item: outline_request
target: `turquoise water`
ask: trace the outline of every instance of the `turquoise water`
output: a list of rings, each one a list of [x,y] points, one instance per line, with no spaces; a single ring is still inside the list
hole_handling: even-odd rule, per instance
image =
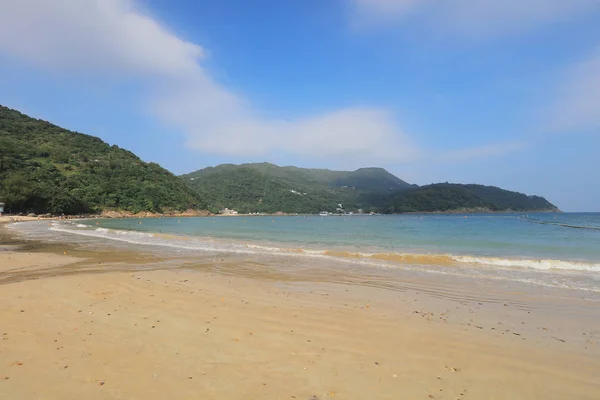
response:
[[[600,217],[600,213],[580,214],[529,214],[527,221],[536,221],[568,224],[578,226],[595,227],[599,230],[570,228],[561,226],[530,223],[525,221],[523,215],[438,215],[321,217],[317,216],[296,216],[274,217],[266,216],[144,219],[140,225],[140,219],[124,219],[102,220],[101,227],[113,229],[228,239],[248,243],[255,242],[293,248],[340,250],[364,252],[448,254],[499,257],[584,261],[600,263]]]
[[[279,261],[279,265],[297,265],[302,262],[312,264],[325,260],[330,264],[347,265],[353,268],[397,268],[502,280],[509,280],[600,292],[600,213],[544,213],[540,214],[447,215],[337,216],[258,216],[132,219],[107,219],[19,224],[21,230],[37,238],[57,238],[74,242],[100,241],[129,247],[140,246],[154,252],[176,252],[187,256],[232,253],[263,257],[294,257],[293,263]]]

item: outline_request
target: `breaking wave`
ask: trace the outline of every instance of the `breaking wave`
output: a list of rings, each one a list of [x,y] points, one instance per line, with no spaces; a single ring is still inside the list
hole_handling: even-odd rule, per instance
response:
[[[243,254],[264,254],[312,257],[383,264],[390,266],[401,265],[450,267],[470,266],[503,269],[530,269],[544,271],[577,271],[600,272],[600,264],[591,262],[555,260],[551,259],[531,259],[439,254],[380,252],[369,253],[330,249],[315,249],[269,246],[250,243],[229,242],[207,237],[200,237],[110,229],[79,224],[67,224],[53,223],[50,230],[54,231],[143,245],[162,246],[184,250],[195,251],[225,252]],[[74,229],[84,227],[88,229]]]

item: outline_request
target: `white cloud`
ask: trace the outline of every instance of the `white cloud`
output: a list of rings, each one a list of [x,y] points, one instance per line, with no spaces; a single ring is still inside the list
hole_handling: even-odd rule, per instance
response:
[[[554,117],[548,118],[551,122],[550,131],[577,132],[594,130],[600,134],[600,50],[589,58],[571,67],[566,74],[565,82],[560,85],[556,94],[556,101],[549,113]]]
[[[390,112],[381,109],[362,107],[340,109],[325,114],[290,120],[278,119],[266,119],[256,115],[244,101],[211,82],[195,82],[185,81],[179,86],[164,88],[151,104],[151,111],[165,121],[189,133],[188,146],[209,153],[236,156],[261,156],[269,153],[298,154],[315,158],[330,157],[344,159],[353,158],[357,161],[369,162],[395,160],[400,162],[412,160],[419,152],[407,135],[399,130]]]
[[[374,163],[392,159],[397,162],[411,160],[417,152],[409,137],[400,130],[390,114],[384,110],[366,107],[347,108],[320,115],[290,120],[265,119],[260,117],[245,99],[214,81],[201,63],[204,49],[175,35],[154,19],[142,12],[134,0],[21,0],[0,2],[0,52],[40,68],[96,76],[100,74],[145,78],[151,94],[147,102],[148,109],[162,121],[185,132],[189,146],[202,152],[234,156],[258,156],[278,153],[346,160],[350,158],[362,163]]]
[[[515,141],[510,142],[496,143],[492,144],[448,151],[441,153],[441,154],[437,161],[444,162],[457,162],[472,161],[480,159],[486,159],[505,155],[521,151],[526,149],[527,145],[525,142]]]
[[[427,2],[427,0],[352,0],[355,14],[354,15],[354,22],[361,24],[384,23],[389,23],[394,22],[403,17],[417,10]]]
[[[155,118],[186,134],[188,147],[207,153],[246,158],[293,155],[327,160],[328,164],[342,164],[346,167],[389,164],[426,159],[426,155],[399,126],[390,110],[366,106],[344,108],[320,114],[292,119],[264,118],[241,96],[216,82],[202,65],[205,49],[178,36],[140,9],[135,0],[20,0],[0,2],[0,54],[26,62],[39,69],[94,78],[112,76],[131,78],[144,84],[142,92],[148,94],[144,106]],[[511,149],[492,146],[456,151],[441,156],[447,160],[457,161],[504,154]],[[369,4],[377,3],[391,12],[401,12],[418,1],[369,0]]]
[[[445,0],[349,0],[352,7],[352,19],[354,24],[359,25],[376,26],[403,23],[409,15],[425,22],[425,26],[466,35],[483,36],[510,34],[535,28],[544,24],[565,20],[577,15],[592,11],[600,11],[600,1],[595,0]]]
[[[185,41],[172,34],[154,20],[140,12],[132,0],[19,0],[0,2],[0,50],[9,55],[23,59],[37,66],[61,70],[76,71],[85,70],[105,73],[115,71],[119,73],[172,75],[197,72],[197,60],[203,56],[203,49],[199,46]]]

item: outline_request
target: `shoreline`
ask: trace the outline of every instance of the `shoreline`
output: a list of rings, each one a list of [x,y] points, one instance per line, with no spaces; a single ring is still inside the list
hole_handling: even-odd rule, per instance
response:
[[[355,271],[342,277],[322,263],[295,268],[245,256],[225,255],[221,257],[192,255],[160,257],[141,251],[117,250],[101,246],[91,250],[72,243],[47,243],[22,240],[0,225],[0,277],[0,305],[3,318],[0,375],[0,397],[26,399],[43,398],[191,398],[244,399],[248,398],[389,399],[405,398],[468,399],[505,398],[534,399],[594,398],[600,390],[600,333],[597,307],[564,291],[533,289],[515,292],[492,283],[469,284],[435,275],[423,276],[406,272],[392,278]]]
[[[586,274],[593,274],[600,271],[600,264],[596,259],[573,258],[562,258],[532,254],[519,256],[515,254],[503,256],[498,254],[489,254],[461,251],[453,252],[418,250],[410,249],[368,248],[361,250],[353,246],[344,246],[333,244],[329,246],[304,245],[299,242],[291,242],[212,236],[197,236],[193,234],[180,234],[167,231],[137,228],[137,221],[134,226],[122,227],[112,227],[105,218],[106,225],[100,220],[95,223],[102,226],[88,225],[86,230],[84,225],[75,225],[75,221],[67,221],[52,229],[64,240],[72,240],[84,239],[89,242],[106,240],[118,251],[124,247],[133,246],[155,252],[216,252],[220,254],[240,253],[250,257],[278,257],[284,262],[290,262],[290,258],[304,258],[315,262],[346,263],[348,267],[379,268],[394,268],[409,269],[415,267],[423,269],[434,268],[433,272],[465,274],[469,276],[479,276],[483,279],[502,279],[510,281],[505,274],[513,275],[517,273],[515,281],[544,286],[546,276],[553,276],[558,279],[552,287],[586,291],[600,295],[600,287],[593,285],[584,285]],[[40,238],[53,236],[35,229],[28,233]],[[26,228],[16,229],[15,233]],[[537,282],[538,277],[544,282]]]
[[[127,211],[105,210],[100,213],[88,214],[77,214],[60,216],[56,215],[41,214],[34,216],[6,214],[0,215],[0,223],[4,220],[10,218],[18,218],[22,221],[42,220],[65,219],[72,220],[76,219],[123,218],[177,218],[210,217],[259,217],[264,216],[271,217],[294,216],[319,216],[319,213],[289,213],[285,212],[263,213],[245,213],[227,214],[213,213],[207,210],[189,210],[181,212],[171,212],[159,213],[144,211],[134,213]],[[543,214],[550,213],[563,213],[561,209],[553,210],[509,210],[499,211],[476,209],[467,209],[465,210],[431,211],[402,212],[400,213],[377,213],[373,214],[365,213],[342,214],[332,213],[327,216],[340,217],[369,216],[393,215],[394,216],[409,215],[446,215],[450,216],[459,215],[499,215],[508,214],[539,213]]]

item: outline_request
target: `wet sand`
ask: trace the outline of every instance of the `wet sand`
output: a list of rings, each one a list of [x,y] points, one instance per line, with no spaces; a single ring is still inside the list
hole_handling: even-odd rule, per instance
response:
[[[324,269],[306,269],[296,272],[243,259],[160,259],[140,252],[84,251],[71,246],[13,243],[3,235],[0,262],[0,398],[13,399],[193,399],[431,399],[597,399],[600,392],[600,328],[597,304],[568,291],[525,290],[517,292],[489,283],[469,285],[439,276],[426,277],[402,275],[393,278],[355,274],[346,278]]]
[[[23,221],[23,222],[28,221],[32,221],[39,220],[39,218],[37,217],[20,216],[4,215],[0,215],[0,225],[3,224],[11,222],[14,220]],[[48,220],[55,219],[57,218],[44,218],[44,220]]]

